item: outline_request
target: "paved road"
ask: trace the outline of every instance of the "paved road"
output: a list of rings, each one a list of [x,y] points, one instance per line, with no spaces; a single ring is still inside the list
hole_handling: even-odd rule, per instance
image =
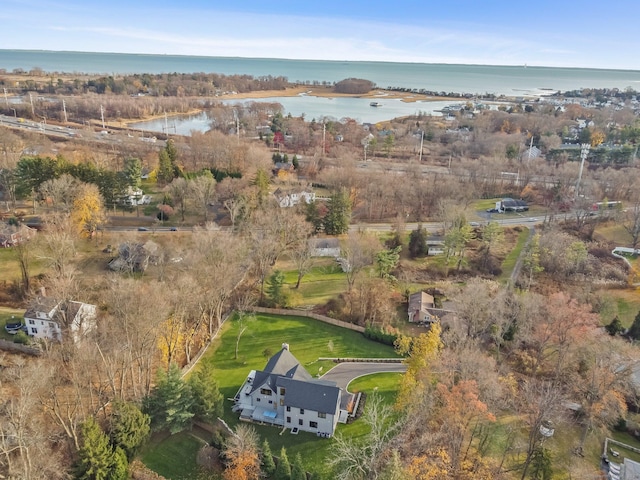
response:
[[[406,371],[406,365],[399,363],[385,363],[363,362],[345,362],[339,364],[321,377],[321,380],[337,382],[337,386],[345,390],[351,381],[358,377],[374,373],[395,372],[402,373]]]

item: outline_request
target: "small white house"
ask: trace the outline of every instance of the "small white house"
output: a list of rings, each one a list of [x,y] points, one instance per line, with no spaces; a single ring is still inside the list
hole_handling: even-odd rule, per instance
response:
[[[85,336],[96,327],[96,306],[76,301],[61,302],[49,297],[38,297],[31,307],[25,312],[24,317],[28,335],[34,338],[55,340],[62,341],[64,335],[69,334],[76,344]]]
[[[308,190],[295,190],[285,191],[279,187],[273,194],[278,204],[282,208],[293,207],[302,202],[308,204],[315,201],[315,192]]]

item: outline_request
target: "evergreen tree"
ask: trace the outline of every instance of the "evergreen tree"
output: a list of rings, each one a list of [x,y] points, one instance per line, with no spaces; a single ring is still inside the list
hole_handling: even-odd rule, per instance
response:
[[[93,417],[89,417],[83,424],[81,428],[81,444],[78,454],[78,460],[76,468],[76,475],[79,480],[126,480],[128,467],[126,457],[122,449],[117,448],[114,450],[109,443],[108,437],[102,430]]]
[[[269,178],[266,172],[262,169],[257,169],[256,176],[252,184],[257,187],[257,201],[259,206],[263,206],[267,198],[269,190]]]
[[[315,232],[317,233],[322,231],[324,221],[321,215],[319,207],[315,200],[305,205],[305,217],[307,222],[311,223],[314,227]]]
[[[275,473],[276,467],[268,440],[265,438],[263,441],[261,452],[261,469],[265,476],[270,477]]]
[[[190,426],[193,416],[193,399],[189,385],[181,379],[180,369],[172,363],[167,374],[161,369],[158,374],[158,380],[150,395],[144,399],[144,410],[151,418],[151,428],[156,431],[166,428],[173,434],[181,431]]]
[[[205,362],[190,378],[188,382],[192,392],[194,403],[194,413],[196,417],[208,422],[214,422],[223,412],[223,403],[224,399],[219,390],[218,385],[214,377],[212,364]]]
[[[640,339],[640,311],[639,311],[634,320],[634,321],[630,327],[627,332],[627,336],[634,340],[636,340]]]
[[[133,187],[139,187],[141,183],[142,167],[142,161],[138,158],[127,158],[124,163],[124,172],[123,172],[127,182],[127,184]]]
[[[288,459],[285,447],[283,446],[281,449],[280,456],[278,461],[276,470],[274,476],[274,480],[291,480],[291,468],[290,463]]]
[[[605,329],[609,335],[614,336],[615,336],[624,332],[624,327],[618,317],[616,316],[611,322],[611,323],[605,326]]]
[[[286,297],[285,293],[283,289],[284,285],[284,274],[279,270],[275,270],[272,274],[267,281],[267,285],[266,292],[271,302],[274,306],[286,306]]]
[[[411,258],[422,257],[428,255],[427,237],[427,233],[425,229],[420,224],[417,229],[412,231],[410,234],[409,247],[409,253]]]
[[[346,190],[342,190],[332,194],[328,202],[328,208],[327,213],[324,219],[324,229],[327,234],[332,235],[339,235],[347,232],[349,228],[349,224],[351,215],[351,205]]]
[[[128,459],[132,459],[138,449],[146,440],[150,432],[150,417],[142,412],[137,405],[129,402],[119,401],[114,401],[113,408],[110,418],[110,434],[111,442],[117,447],[122,449]]]
[[[291,480],[307,480],[306,473],[302,464],[301,456],[298,452],[294,458],[294,461],[291,468]]]
[[[399,261],[400,257],[400,252],[403,246],[397,246],[396,248],[387,250],[382,250],[376,254],[376,269],[381,279],[382,278],[390,278],[394,280],[390,273],[397,265]]]
[[[159,153],[159,161],[157,173],[157,179],[159,183],[166,184],[170,183],[174,177],[174,170],[169,156],[166,149],[162,149]]]
[[[298,155],[294,155],[292,159],[292,164],[295,170],[298,170],[299,168],[299,160],[297,156]]]

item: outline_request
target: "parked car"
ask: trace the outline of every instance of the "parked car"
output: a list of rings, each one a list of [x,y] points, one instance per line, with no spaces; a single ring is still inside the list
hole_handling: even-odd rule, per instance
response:
[[[145,227],[138,227],[138,231],[149,231],[149,229]]]

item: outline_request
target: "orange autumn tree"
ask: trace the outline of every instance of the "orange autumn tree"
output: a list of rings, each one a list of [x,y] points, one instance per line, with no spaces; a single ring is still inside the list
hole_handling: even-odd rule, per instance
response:
[[[241,424],[236,427],[234,434],[228,438],[224,453],[227,460],[227,466],[224,472],[223,476],[225,480],[258,480],[260,477],[260,462],[258,442],[258,436],[253,427],[245,424]]]

